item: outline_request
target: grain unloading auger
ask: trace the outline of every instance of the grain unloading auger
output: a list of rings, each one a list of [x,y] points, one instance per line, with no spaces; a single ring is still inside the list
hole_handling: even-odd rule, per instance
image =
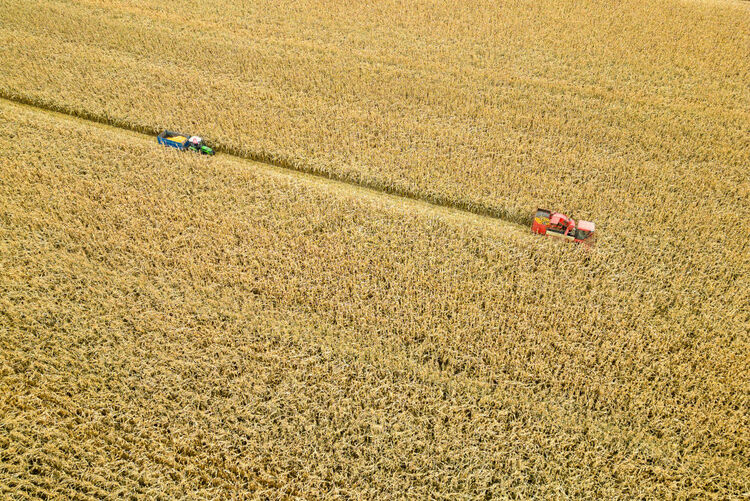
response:
[[[559,212],[554,212],[544,209],[537,209],[532,225],[532,231],[538,234],[559,237],[577,243],[584,243],[591,246],[595,241],[595,226],[593,222],[579,220],[578,222]]]

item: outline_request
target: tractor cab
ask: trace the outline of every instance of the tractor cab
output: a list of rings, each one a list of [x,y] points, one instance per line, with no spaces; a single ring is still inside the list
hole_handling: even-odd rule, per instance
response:
[[[586,241],[586,243],[592,243],[595,237],[595,223],[587,221],[579,220],[576,230],[575,238],[576,242],[581,242]]]
[[[563,236],[574,236],[575,228],[575,221],[572,219],[561,213],[552,213],[549,219],[549,226],[547,229],[548,232],[557,233]]]

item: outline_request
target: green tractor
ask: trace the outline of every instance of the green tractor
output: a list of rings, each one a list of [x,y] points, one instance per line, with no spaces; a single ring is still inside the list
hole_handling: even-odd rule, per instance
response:
[[[188,141],[188,150],[208,155],[214,155],[214,150],[204,144],[202,138],[198,136],[191,136]]]

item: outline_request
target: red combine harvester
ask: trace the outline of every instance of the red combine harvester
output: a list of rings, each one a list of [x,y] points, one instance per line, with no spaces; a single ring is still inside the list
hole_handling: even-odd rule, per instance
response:
[[[578,243],[593,244],[595,239],[595,226],[593,222],[585,221],[579,221],[576,226],[576,221],[561,213],[551,211],[543,209],[538,209],[532,223],[532,231],[539,234],[553,236],[563,238]]]

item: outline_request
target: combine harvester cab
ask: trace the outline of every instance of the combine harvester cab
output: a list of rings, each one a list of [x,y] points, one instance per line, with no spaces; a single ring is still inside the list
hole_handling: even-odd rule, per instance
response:
[[[585,221],[576,221],[561,213],[551,211],[544,209],[537,209],[532,225],[532,231],[538,234],[552,236],[565,239],[577,243],[583,243],[587,245],[592,245],[595,241],[595,226],[593,222]]]
[[[157,136],[158,143],[167,146],[176,148],[180,150],[188,150],[197,152],[208,155],[213,155],[214,151],[203,143],[202,139],[198,136],[189,136],[185,134],[166,130]]]

